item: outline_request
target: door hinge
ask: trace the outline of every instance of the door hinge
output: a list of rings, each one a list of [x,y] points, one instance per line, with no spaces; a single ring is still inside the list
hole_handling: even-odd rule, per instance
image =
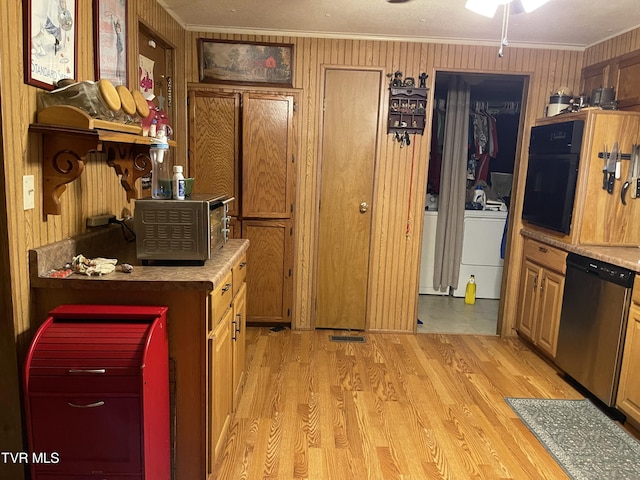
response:
[[[293,227],[290,227],[290,236],[294,235],[293,234]]]
[[[292,203],[290,206],[290,213],[293,213],[294,211],[294,206]]]
[[[291,277],[292,275],[292,271],[291,267],[288,271],[288,276]]]
[[[296,112],[297,110],[297,102],[293,102],[293,111]]]
[[[296,155],[292,154],[291,159],[291,163],[295,163],[295,156]]]
[[[287,310],[287,317],[290,317],[291,315],[291,311],[289,307]]]
[[[323,107],[322,105],[323,113],[326,109],[326,98],[327,97],[323,98]]]

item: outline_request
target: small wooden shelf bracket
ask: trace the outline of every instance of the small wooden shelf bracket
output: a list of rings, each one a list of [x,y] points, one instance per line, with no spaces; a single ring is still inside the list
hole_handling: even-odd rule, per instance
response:
[[[120,182],[126,192],[128,202],[139,197],[135,185],[137,179],[149,173],[152,165],[149,156],[149,147],[151,139],[139,135],[96,129],[88,129],[40,124],[31,124],[29,131],[42,134],[43,190],[43,215],[61,215],[60,198],[66,189],[66,185],[75,180],[82,174],[87,156],[92,152],[104,152],[107,157],[107,162],[121,178]],[[169,146],[175,146],[176,142],[170,141]]]

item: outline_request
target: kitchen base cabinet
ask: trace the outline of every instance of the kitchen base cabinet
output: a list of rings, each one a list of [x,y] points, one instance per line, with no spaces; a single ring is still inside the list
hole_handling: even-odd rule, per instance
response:
[[[32,298],[34,304],[32,326],[37,328],[50,311],[61,304],[101,304],[167,306],[167,321],[170,374],[169,386],[170,390],[171,466],[173,479],[204,480],[212,478],[211,470],[215,460],[215,447],[226,435],[228,420],[213,423],[213,396],[208,387],[228,383],[229,404],[233,394],[233,358],[231,354],[238,341],[232,344],[233,311],[235,283],[241,288],[248,267],[246,261],[248,244],[247,240],[232,240],[202,267],[162,266],[135,266],[134,272],[127,274],[117,272],[99,277],[88,277],[76,275],[63,279],[49,277],[50,265],[61,265],[79,251],[87,251],[83,246],[85,236],[92,242],[96,242],[96,235],[102,236],[100,242],[109,245],[113,242],[108,229],[65,240],[30,251]],[[136,258],[131,244],[125,244],[123,255],[106,253],[107,258]],[[228,330],[215,331],[227,313]],[[222,432],[212,446],[211,438],[214,431]],[[117,240],[122,240],[119,227],[114,231]],[[226,360],[214,360],[215,353]],[[217,411],[231,410],[229,405]],[[227,373],[221,373],[225,362]],[[212,373],[216,368],[221,374]]]
[[[556,353],[558,332],[564,286],[564,276],[566,269],[566,252],[554,248],[530,239],[525,239],[524,257],[520,285],[518,316],[516,323],[516,328],[520,334],[526,337],[543,352],[554,358]]]
[[[247,257],[245,253],[232,268],[219,285],[211,294],[212,318],[213,322],[209,327],[207,338],[207,355],[208,361],[207,384],[207,479],[215,478],[216,463],[225,442],[231,418],[242,390],[245,367],[245,342],[246,290]]]
[[[636,275],[633,297],[633,301],[630,307],[624,349],[621,371],[617,396],[616,407],[624,413],[629,421],[637,428],[640,428],[640,370],[637,365],[640,365],[640,278]]]

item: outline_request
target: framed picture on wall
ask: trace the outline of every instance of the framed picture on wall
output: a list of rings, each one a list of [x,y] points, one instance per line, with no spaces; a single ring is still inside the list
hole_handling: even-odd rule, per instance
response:
[[[201,82],[236,84],[264,85],[284,87],[293,87],[293,44],[284,44],[249,42],[240,42],[224,40],[199,39],[199,78]]]
[[[115,85],[128,85],[127,37],[127,0],[94,0],[94,13],[95,79],[106,79]]]
[[[77,61],[77,0],[23,0],[24,66],[25,83],[48,90],[53,90],[57,82],[66,78],[75,78]]]

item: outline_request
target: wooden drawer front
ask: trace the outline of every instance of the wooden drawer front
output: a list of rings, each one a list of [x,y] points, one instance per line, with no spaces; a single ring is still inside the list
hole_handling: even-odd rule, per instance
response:
[[[135,376],[101,376],[97,375],[91,376],[75,376],[71,375],[65,376],[32,376],[28,378],[28,387],[30,392],[36,394],[48,393],[63,394],[89,394],[114,393],[139,394],[141,390],[141,379],[139,375]]]
[[[247,258],[245,254],[237,265],[232,269],[233,285],[233,296],[235,297],[242,285],[245,281],[247,268]]]
[[[216,326],[224,316],[226,310],[230,308],[233,295],[233,289],[232,272],[229,271],[212,293],[212,325],[209,326],[209,331],[214,330]]]
[[[567,252],[550,246],[546,244],[530,239],[525,239],[524,256],[528,259],[540,265],[563,274],[566,274],[566,262]]]

